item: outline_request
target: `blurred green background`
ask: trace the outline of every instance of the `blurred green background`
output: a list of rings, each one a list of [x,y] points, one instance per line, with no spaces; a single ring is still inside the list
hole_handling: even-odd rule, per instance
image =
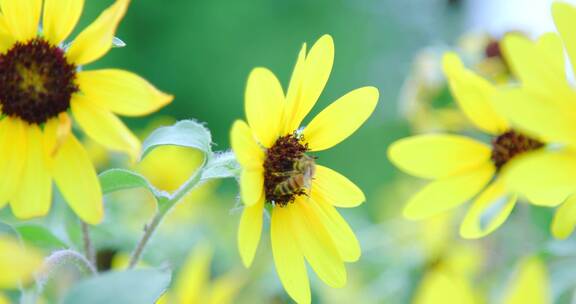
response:
[[[332,149],[316,154],[319,163],[341,172],[364,190],[368,201],[357,208],[339,210],[358,236],[363,252],[360,261],[348,265],[348,286],[342,289],[329,289],[310,272],[314,303],[410,303],[426,275],[453,262],[463,269],[472,284],[489,300],[500,297],[519,257],[534,254],[544,258],[550,269],[556,303],[569,303],[573,290],[576,242],[553,242],[548,232],[553,210],[520,203],[506,224],[496,233],[477,241],[462,240],[457,233],[465,206],[445,216],[418,222],[403,220],[400,212],[406,201],[424,182],[400,173],[388,161],[386,153],[389,144],[395,140],[422,131],[401,114],[400,98],[408,92],[432,104],[429,110],[450,109],[454,104],[439,69],[440,55],[445,50],[464,46],[461,35],[465,32],[465,6],[456,0],[203,0],[133,0],[116,34],[128,46],[113,49],[102,59],[83,69],[114,68],[126,69],[143,76],[160,89],[176,96],[172,104],[147,117],[123,119],[140,137],[165,117],[197,120],[205,123],[212,133],[216,151],[229,149],[229,130],[235,119],[244,119],[244,90],[248,74],[254,67],[266,67],[273,71],[286,88],[299,51],[304,41],[310,46],[324,34],[332,34],[335,44],[335,61],[330,79],[317,104],[304,123],[345,93],[363,86],[376,86],[380,92],[379,104],[371,118],[351,137]],[[167,266],[175,270],[174,285],[188,254],[208,242],[216,251],[210,270],[214,278],[230,272],[240,273],[238,282],[242,290],[236,303],[291,303],[274,272],[266,214],[262,238],[252,269],[243,269],[236,246],[236,235],[241,208],[236,181],[228,179],[183,202],[163,223],[150,242],[143,257],[144,265],[155,267]],[[107,195],[105,223],[90,228],[103,270],[120,269],[112,260],[122,260],[134,247],[156,206],[149,192],[140,189]],[[14,220],[7,207],[0,212],[0,219],[28,233],[34,244],[48,252],[68,246],[81,251],[82,241],[78,221],[56,192],[54,206],[49,216],[29,221]],[[168,159],[152,171],[155,179],[174,183],[175,172],[192,158]],[[86,0],[86,7],[76,34],[92,21],[114,0]],[[423,49],[433,46],[431,58],[424,56],[424,74],[429,63],[439,79],[419,75]],[[78,277],[71,276],[65,284],[55,282],[48,299],[57,299]],[[101,170],[117,166],[131,166],[115,154],[100,165]],[[438,114],[424,111],[423,121]],[[472,38],[485,56],[482,43]]]
[[[396,105],[401,84],[408,73],[414,55],[421,48],[434,42],[443,41],[450,42],[458,27],[458,5],[447,5],[453,1],[439,0],[377,1],[373,0],[345,1],[324,0],[316,1],[251,0],[247,1],[224,0],[204,1],[174,0],[167,1],[139,0],[132,3],[116,35],[128,45],[124,48],[112,50],[104,59],[86,68],[115,67],[127,69],[143,76],[163,90],[176,96],[174,102],[159,113],[182,119],[193,118],[206,123],[212,132],[217,150],[229,148],[229,129],[234,120],[244,118],[243,97],[247,76],[252,68],[262,66],[271,69],[286,87],[299,50],[305,41],[310,46],[323,34],[331,34],[335,41],[336,56],[333,70],[325,91],[307,121],[323,108],[350,90],[367,85],[376,86],[380,91],[379,106],[371,119],[352,137],[335,148],[320,154],[320,162],[331,166],[354,181],[369,194],[391,176],[392,168],[386,159],[386,147],[393,139],[408,134],[407,126],[398,118]],[[81,25],[85,25],[113,1],[109,0],[88,0]],[[125,120],[133,127],[143,127],[152,117]]]

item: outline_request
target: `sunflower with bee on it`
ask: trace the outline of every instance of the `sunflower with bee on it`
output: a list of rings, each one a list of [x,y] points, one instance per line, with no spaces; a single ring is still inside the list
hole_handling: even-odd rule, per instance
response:
[[[496,107],[493,100],[497,89],[493,84],[466,68],[456,54],[449,53],[444,56],[443,65],[452,93],[460,108],[474,126],[491,137],[491,145],[465,136],[439,133],[418,135],[398,140],[389,147],[388,154],[390,161],[403,171],[417,177],[432,181],[410,199],[404,209],[404,216],[415,220],[427,218],[454,208],[474,198],[474,200],[460,227],[460,235],[466,238],[478,238],[488,235],[504,223],[512,211],[518,199],[518,193],[510,189],[507,183],[507,176],[515,171],[514,161],[539,150],[545,146],[546,140],[536,136],[529,136],[513,128],[508,120]],[[532,197],[527,197],[530,202],[536,205],[551,206],[558,202],[543,201]]]
[[[274,74],[266,68],[256,68],[249,75],[245,97],[245,108],[247,123],[241,120],[235,122],[231,131],[231,146],[242,168],[240,180],[241,199],[245,206],[241,217],[238,235],[238,246],[243,263],[247,268],[251,265],[261,236],[264,208],[267,203],[271,209],[271,238],[273,257],[280,280],[288,294],[298,303],[307,303],[311,301],[310,289],[305,260],[322,280],[331,287],[343,287],[346,282],[346,271],[344,263],[357,261],[362,252],[354,233],[334,207],[354,207],[366,200],[363,192],[344,176],[326,167],[316,164],[315,158],[308,153],[331,148],[351,135],[365,122],[375,109],[379,95],[375,87],[365,87],[349,92],[322,111],[304,129],[298,129],[303,120],[315,104],[324,88],[331,72],[334,56],[334,47],[332,37],[324,34],[313,46],[307,54],[306,43],[300,51],[286,94]]]
[[[83,10],[84,0],[0,0],[0,148],[0,208],[9,203],[16,217],[24,219],[46,215],[50,209],[52,193],[52,181],[54,181],[71,209],[84,221],[91,224],[98,224],[103,218],[102,195],[96,172],[86,151],[71,130],[73,121],[91,138],[109,149],[126,152],[133,158],[137,157],[140,147],[139,141],[115,115],[139,116],[151,113],[171,102],[172,96],[162,93],[145,80],[130,72],[115,69],[85,70],[81,68],[104,56],[112,47],[115,32],[129,5],[129,0],[117,0],[71,42],[65,43],[78,21]]]

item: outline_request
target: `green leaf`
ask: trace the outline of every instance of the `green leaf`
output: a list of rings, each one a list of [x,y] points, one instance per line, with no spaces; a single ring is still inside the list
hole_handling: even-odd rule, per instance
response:
[[[163,271],[152,269],[142,269],[140,270],[132,270],[121,272],[111,272],[87,279],[75,285],[64,298],[62,304],[75,304],[79,303],[88,304],[107,304],[111,303],[120,304],[130,304],[153,303],[162,295],[167,288],[171,279],[171,275],[169,271]]]
[[[102,188],[103,193],[105,194],[121,190],[135,188],[145,188],[152,192],[152,193],[156,198],[166,195],[166,193],[156,188],[143,176],[135,172],[129,170],[123,169],[110,169],[100,174],[99,177]]]
[[[217,179],[233,177],[237,176],[240,172],[240,166],[235,157],[234,153],[230,152],[225,152],[216,154],[209,160],[202,173],[201,179],[204,181],[212,179]]]
[[[48,251],[68,248],[68,245],[63,241],[46,228],[41,226],[35,225],[21,225],[14,228],[19,234],[24,242],[33,246],[37,248],[48,250]]]
[[[143,158],[156,147],[164,145],[172,145],[192,148],[197,149],[203,152],[207,155],[211,155],[211,150],[212,138],[209,130],[200,123],[192,120],[185,120],[178,122],[172,126],[158,128],[143,142],[141,158]]]

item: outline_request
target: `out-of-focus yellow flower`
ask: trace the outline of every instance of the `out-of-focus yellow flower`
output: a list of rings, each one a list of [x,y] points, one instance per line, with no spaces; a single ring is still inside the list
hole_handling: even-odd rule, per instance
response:
[[[39,270],[42,262],[42,256],[37,252],[30,248],[24,249],[18,241],[8,238],[4,236],[0,236],[0,289],[10,289],[17,288],[21,281],[24,285],[28,283],[32,280],[32,276],[35,271]]]
[[[332,37],[327,34],[318,40],[307,54],[305,44],[301,50],[286,95],[274,74],[266,68],[256,68],[250,74],[247,85],[245,99],[245,108],[248,124],[240,120],[234,123],[231,133],[232,147],[242,168],[240,182],[241,198],[245,206],[241,219],[238,235],[239,249],[244,265],[251,266],[260,239],[265,205],[267,201],[272,209],[271,224],[271,244],[277,272],[287,293],[300,304],[312,301],[305,259],[321,280],[332,287],[343,287],[346,283],[346,271],[344,263],[356,261],[361,254],[358,242],[353,232],[334,207],[354,207],[366,200],[363,192],[344,176],[326,167],[315,164],[315,159],[306,153],[329,149],[344,140],[357,130],[373,112],[376,106],[379,94],[375,87],[363,87],[350,92],[333,103],[314,118],[303,130],[299,130],[302,121],[312,108],[323,90],[332,69],[334,54],[334,47]]]
[[[406,117],[415,132],[422,132],[443,131],[456,132],[473,127],[463,114],[453,104],[452,99],[448,92],[448,85],[442,71],[441,57],[444,52],[444,47],[429,47],[419,52],[414,59],[410,73],[402,87],[399,102],[402,116]],[[498,84],[506,83],[513,78],[501,51],[501,44],[499,40],[485,33],[469,32],[461,36],[458,41],[458,52],[471,67],[478,74]]]
[[[415,132],[433,131],[437,130],[446,131],[459,131],[469,126],[469,124],[461,113],[454,107],[442,105],[438,105],[440,99],[444,103],[448,103],[443,99],[452,98],[447,94],[443,94],[447,86],[445,78],[442,72],[440,61],[441,55],[441,51],[433,48],[423,50],[415,57],[410,75],[405,81],[402,87],[399,102],[399,106],[402,116],[406,117]]]
[[[155,149],[147,155],[145,159],[137,165],[136,171],[146,177],[152,185],[161,190],[169,192],[174,192],[186,182],[197,171],[204,160],[204,154],[197,150],[183,147],[171,146],[162,146]],[[210,182],[200,185],[188,194],[176,205],[174,210],[167,217],[166,222],[176,224],[180,221],[190,221],[195,214],[195,206],[194,202],[205,201],[213,194],[217,183],[215,182]],[[151,196],[150,205],[154,206],[153,198]],[[174,227],[174,225],[165,225],[166,227],[170,226]]]
[[[515,273],[509,283],[506,290],[503,302],[505,304],[545,304],[552,303],[550,285],[547,271],[543,262],[538,257],[528,257],[523,259],[519,262]]]
[[[503,224],[517,202],[517,195],[506,187],[505,178],[508,162],[522,154],[538,149],[543,146],[539,138],[535,139],[511,129],[509,122],[494,108],[492,97],[495,90],[494,86],[471,71],[466,69],[455,54],[447,54],[444,59],[444,69],[449,81],[452,92],[462,111],[477,128],[492,137],[492,146],[468,137],[445,134],[435,134],[419,135],[399,140],[389,147],[388,154],[391,161],[402,170],[417,177],[433,180],[410,199],[404,210],[404,215],[411,219],[422,219],[454,208],[475,197],[474,201],[463,221],[460,230],[461,235],[466,238],[478,238],[487,235]]]
[[[233,303],[235,297],[244,283],[242,278],[236,273],[230,273],[222,276],[211,282],[210,281],[210,266],[213,255],[212,249],[206,246],[202,246],[191,253],[177,277],[174,288],[165,294],[158,300],[157,304],[194,304],[198,303],[215,304],[222,304]]]
[[[452,223],[454,219],[454,212],[448,212],[426,219],[420,223],[419,241],[422,247],[422,252],[426,254],[426,269],[424,275],[415,295],[413,303],[417,304],[438,303],[460,303],[465,304],[482,303],[482,299],[471,283],[479,273],[484,263],[484,253],[478,244],[456,240],[451,233]]]
[[[477,304],[482,303],[477,294],[473,289],[473,286],[469,280],[465,277],[452,273],[441,268],[437,268],[426,273],[424,276],[413,301],[414,304],[435,304],[439,303],[452,304]]]
[[[103,218],[102,195],[96,172],[85,149],[71,131],[72,120],[91,138],[110,149],[122,151],[136,159],[140,148],[140,142],[115,115],[140,116],[153,112],[170,102],[174,98],[159,91],[149,83],[135,74],[123,70],[109,69],[89,71],[79,68],[99,59],[111,49],[115,32],[128,7],[129,0],[118,0],[106,10],[65,48],[64,43],[75,27],[82,12],[84,1],[26,0],[6,0],[1,3],[2,14],[0,18],[0,101],[2,118],[0,122],[0,144],[3,148],[0,155],[0,207],[9,202],[13,212],[19,218],[25,219],[45,215],[50,210],[53,180],[71,208],[84,222],[98,224]]]
[[[566,3],[558,2],[552,5],[553,16],[561,37],[554,33],[545,34],[535,41],[516,35],[509,35],[504,38],[504,50],[513,70],[521,82],[521,87],[507,88],[500,90],[496,96],[497,102],[503,111],[517,127],[527,134],[544,138],[550,142],[559,144],[557,148],[539,152],[523,158],[516,163],[515,169],[508,179],[511,188],[535,200],[544,201],[563,201],[576,191],[576,155],[573,151],[576,146],[576,91],[566,77],[563,43],[571,60],[572,66],[576,72],[576,8]],[[576,224],[575,198],[569,198],[557,211],[552,231],[556,238],[566,238],[571,234]],[[564,146],[568,149],[558,149]]]

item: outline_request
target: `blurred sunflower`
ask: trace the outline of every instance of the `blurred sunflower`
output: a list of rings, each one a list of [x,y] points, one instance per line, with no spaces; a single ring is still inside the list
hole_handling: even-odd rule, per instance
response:
[[[489,293],[481,293],[473,283],[473,278],[464,275],[455,268],[449,268],[439,265],[426,273],[416,293],[413,304],[431,304],[435,303],[460,304],[473,304],[486,303]],[[543,262],[538,257],[528,257],[522,259],[517,265],[515,270],[508,283],[498,303],[509,304],[546,304],[551,303],[550,285],[547,271]]]
[[[525,257],[518,262],[515,270],[508,284],[503,296],[503,303],[508,304],[524,304],[528,303],[533,304],[547,304],[552,303],[551,298],[552,297],[548,272],[545,263],[538,257]]]
[[[174,289],[164,294],[157,302],[157,304],[184,304],[195,303],[218,304],[224,304],[233,303],[235,297],[244,283],[240,276],[233,272],[218,278],[210,283],[210,266],[213,255],[212,249],[206,246],[202,246],[190,254],[176,279]]]
[[[0,236],[0,289],[11,289],[18,288],[22,284],[26,284],[32,281],[34,272],[40,269],[42,262],[42,256],[37,252],[29,248],[25,250],[18,241],[4,236]],[[11,303],[6,299],[4,298],[0,292],[0,303]]]
[[[1,0],[0,31],[0,105],[2,119],[0,123],[0,173],[0,206],[9,202],[14,214],[21,219],[45,215],[50,209],[53,179],[69,205],[82,220],[91,224],[99,223],[103,217],[102,196],[95,170],[86,151],[71,132],[71,116],[88,136],[110,149],[123,151],[135,158],[139,152],[140,142],[114,114],[137,116],[150,113],[170,102],[173,97],[160,92],[145,80],[130,72],[112,69],[85,71],[80,68],[100,58],[110,50],[116,29],[127,9],[130,0],[118,0],[77,36],[71,44],[63,44],[74,28],[83,10],[84,0]],[[38,27],[42,15],[41,33]]]
[[[299,126],[316,102],[328,79],[333,65],[334,47],[332,37],[327,34],[318,40],[307,54],[305,43],[299,54],[286,95],[274,74],[266,68],[256,68],[249,75],[245,98],[245,109],[248,123],[236,120],[231,131],[231,145],[242,168],[240,182],[241,198],[245,206],[240,222],[238,237],[238,246],[244,265],[249,267],[253,260],[261,235],[264,207],[267,202],[271,209],[271,241],[276,270],[287,293],[299,303],[311,302],[310,288],[305,262],[305,258],[321,280],[332,287],[343,287],[346,282],[346,270],[343,263],[356,261],[360,255],[360,247],[352,230],[334,207],[354,207],[366,200],[363,192],[344,176],[326,167],[318,165],[308,153],[325,150],[332,147],[345,139],[361,126],[374,110],[378,99],[378,90],[373,87],[365,87],[349,92],[321,112],[302,131]]]
[[[517,195],[507,189],[505,179],[509,162],[520,155],[540,148],[544,145],[539,138],[529,137],[511,128],[509,123],[495,108],[492,100],[495,89],[489,82],[465,68],[459,58],[454,54],[450,53],[444,56],[443,64],[452,92],[460,108],[470,121],[480,130],[492,137],[492,146],[468,137],[448,134],[430,134],[413,136],[396,141],[389,147],[388,154],[391,161],[402,170],[417,177],[434,180],[411,198],[404,210],[404,215],[411,219],[420,219],[432,216],[456,207],[476,196],[460,227],[460,234],[466,238],[477,238],[485,236],[499,227],[507,218],[517,201]],[[538,200],[536,203],[546,204]]]
[[[576,135],[576,90],[566,76],[563,43],[572,64],[573,71],[576,71],[576,8],[566,3],[558,2],[552,5],[553,17],[561,37],[554,33],[545,34],[535,41],[516,35],[509,35],[504,38],[504,51],[512,68],[520,81],[520,86],[500,89],[496,96],[499,107],[517,128],[530,135],[540,137],[557,144],[555,147],[524,157],[516,162],[515,169],[508,177],[510,188],[546,203],[566,200],[556,213],[552,227],[552,234],[558,238],[566,238],[572,233],[576,224],[576,197],[571,196],[576,190]],[[539,172],[531,175],[530,172]]]

